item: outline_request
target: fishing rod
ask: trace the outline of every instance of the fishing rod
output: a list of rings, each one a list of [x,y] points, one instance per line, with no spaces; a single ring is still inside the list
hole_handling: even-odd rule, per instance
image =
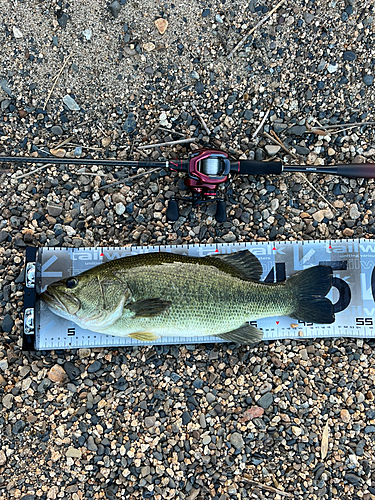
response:
[[[161,162],[151,161],[109,160],[62,158],[12,157],[0,156],[0,163],[49,164],[66,164],[94,166],[152,168],[164,168],[179,172],[187,172],[188,176],[183,183],[193,192],[191,197],[176,197],[169,200],[166,214],[168,221],[174,221],[179,218],[178,199],[192,202],[194,206],[212,201],[217,201],[216,220],[220,222],[226,222],[226,205],[224,200],[219,198],[217,192],[219,185],[227,181],[230,172],[240,175],[279,175],[284,172],[328,174],[356,178],[375,178],[375,163],[357,164],[342,164],[326,166],[283,165],[281,161],[231,160],[226,152],[218,150],[207,149],[194,151],[188,159],[174,159]],[[126,182],[126,178],[103,186],[98,189],[105,189],[120,182]]]

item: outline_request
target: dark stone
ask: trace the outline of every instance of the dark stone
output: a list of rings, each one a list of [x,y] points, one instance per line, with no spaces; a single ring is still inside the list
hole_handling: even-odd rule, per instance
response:
[[[26,424],[25,423],[23,420],[19,420],[13,425],[12,429],[12,433],[14,434],[18,434],[22,433],[24,429]]]
[[[0,243],[4,242],[5,241],[9,238],[9,233],[5,231],[1,230],[0,233]]]
[[[61,12],[58,16],[57,19],[58,23],[62,28],[66,28],[68,19],[68,15],[64,13]]]
[[[270,408],[268,407],[272,405],[274,399],[272,394],[269,392],[265,394],[257,401],[257,405],[265,409]]]
[[[94,373],[100,370],[100,369],[102,365],[99,361],[95,360],[87,369],[87,372],[90,373]]]
[[[250,216],[249,212],[243,212],[240,217],[241,221],[245,223],[246,224],[248,224],[250,220]]]
[[[310,149],[309,148],[297,145],[295,145],[296,152],[301,155],[308,155],[310,153]]]
[[[366,434],[375,433],[375,425],[370,425],[365,427],[365,432]]]
[[[127,389],[128,385],[127,381],[123,378],[125,377],[120,377],[116,383],[115,385],[114,383],[114,388],[117,390],[123,391],[123,390]]]
[[[198,378],[193,382],[193,387],[195,387],[197,389],[201,389],[204,383],[202,379]]]
[[[145,68],[145,73],[149,75],[153,75],[154,73],[154,69],[150,66],[149,66]]]
[[[24,283],[25,279],[25,268],[23,268],[21,272],[17,278],[15,279],[15,283]]]
[[[0,80],[0,87],[8,96],[12,97],[12,93],[8,85],[8,84],[7,80],[3,79],[4,80]]]
[[[202,17],[205,18],[209,16],[210,14],[210,9],[206,8],[208,9],[204,9],[202,13]]]
[[[51,133],[54,135],[62,135],[63,133],[63,131],[61,127],[57,125],[56,125],[52,127],[51,128]]]
[[[13,327],[14,323],[10,315],[8,314],[7,313],[4,317],[2,324],[2,330],[7,333],[10,333]]]
[[[290,135],[302,136],[306,131],[307,130],[305,126],[303,125],[296,125],[287,130],[287,134]]]
[[[368,86],[372,85],[374,81],[374,76],[372,75],[365,75],[363,78],[363,82]]]
[[[5,111],[9,106],[11,103],[12,102],[8,99],[4,99],[6,100],[1,101],[0,106],[1,111]]]
[[[246,120],[250,120],[252,119],[254,114],[252,110],[247,110],[249,109],[245,110],[243,117]]]
[[[66,362],[64,365],[64,369],[68,376],[70,380],[74,380],[74,379],[78,378],[81,372],[80,369],[71,362]]]
[[[345,479],[352,484],[356,485],[360,484],[361,480],[361,478],[355,474],[351,473],[347,473],[345,476]]]
[[[275,133],[278,134],[282,133],[287,127],[287,124],[278,122],[274,122],[272,126]]]
[[[341,195],[341,187],[339,183],[336,183],[333,188],[333,194],[337,196],[337,195]]]
[[[352,51],[344,51],[343,55],[343,59],[346,61],[354,61],[356,58],[356,54]]]
[[[120,12],[121,8],[121,4],[116,0],[115,0],[109,4],[108,8],[114,18],[117,18]]]
[[[189,412],[185,411],[182,416],[182,421],[183,425],[187,425],[191,420],[191,414],[190,416]]]
[[[274,240],[276,237],[278,233],[277,226],[273,225],[269,235],[270,240]]]
[[[204,90],[204,85],[199,81],[197,81],[195,85],[195,89],[197,93],[197,94],[201,94]]]
[[[362,440],[357,444],[356,451],[356,455],[359,456],[363,456],[364,452],[364,447],[366,444],[367,443],[363,440]]]
[[[131,133],[135,131],[137,127],[137,125],[134,114],[130,112],[122,127],[124,131],[125,131],[130,134]]]
[[[35,500],[36,496],[35,498],[35,495],[27,494],[23,496],[22,495],[21,500]]]

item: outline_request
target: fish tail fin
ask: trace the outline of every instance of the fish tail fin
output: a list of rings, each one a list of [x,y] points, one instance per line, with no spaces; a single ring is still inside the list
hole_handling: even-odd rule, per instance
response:
[[[286,286],[292,288],[294,309],[290,316],[294,317],[300,321],[324,324],[334,323],[335,319],[332,302],[326,297],[332,286],[332,282],[333,274],[331,266],[318,265],[298,272],[287,280]]]

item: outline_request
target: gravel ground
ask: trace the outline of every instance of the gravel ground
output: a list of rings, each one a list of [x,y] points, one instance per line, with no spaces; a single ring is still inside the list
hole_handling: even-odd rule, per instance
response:
[[[276,177],[233,177],[226,187],[229,219],[225,224],[215,222],[213,205],[194,210],[183,204],[179,221],[167,223],[164,204],[183,186],[182,176],[162,171],[103,190],[103,184],[140,172],[103,167],[75,167],[68,164],[33,171],[37,166],[15,168],[1,176],[0,197],[0,431],[0,497],[6,499],[186,499],[299,498],[308,499],[375,499],[374,341],[344,340],[269,342],[252,348],[224,345],[22,353],[19,340],[22,327],[22,267],[26,245],[73,246],[320,239],[349,237],[373,238],[375,233],[374,181],[312,175],[307,176],[319,194],[297,173]],[[78,157],[142,159],[145,153],[152,159],[184,157],[193,149],[210,146],[228,151],[233,158],[280,158],[288,164],[324,164],[375,161],[374,105],[375,89],[375,11],[373,1],[286,1],[229,60],[227,55],[276,3],[256,1],[160,2],[107,2],[0,1],[0,154]],[[138,145],[195,137],[195,144],[138,151]],[[289,152],[282,150],[261,133],[276,132]],[[208,135],[191,106],[194,102],[211,131]],[[254,132],[268,111],[263,129],[254,139]],[[328,422],[328,451],[323,434]]]

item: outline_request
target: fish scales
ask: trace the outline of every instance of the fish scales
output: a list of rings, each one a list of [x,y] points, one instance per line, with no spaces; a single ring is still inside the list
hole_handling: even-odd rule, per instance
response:
[[[134,301],[159,297],[173,302],[169,310],[154,318],[131,318],[128,314],[124,314],[104,333],[141,331],[143,330],[157,334],[168,331],[168,335],[190,336],[199,335],[212,335],[234,329],[246,322],[264,317],[291,312],[291,298],[284,286],[280,285],[273,286],[248,282],[230,276],[214,268],[188,263],[178,264],[165,264],[155,267],[138,267],[124,272],[123,278],[127,283]]]

